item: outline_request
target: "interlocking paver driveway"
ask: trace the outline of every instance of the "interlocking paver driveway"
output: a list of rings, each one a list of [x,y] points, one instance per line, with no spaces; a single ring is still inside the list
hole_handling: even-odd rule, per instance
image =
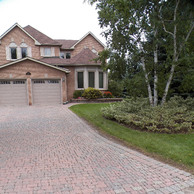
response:
[[[194,186],[194,177],[190,174],[167,165],[145,156],[135,151],[125,148],[102,137],[97,133],[88,125],[74,114],[65,106],[50,106],[46,107],[0,107],[0,193],[75,193],[133,193],[131,194],[140,193],[182,193],[185,188]]]

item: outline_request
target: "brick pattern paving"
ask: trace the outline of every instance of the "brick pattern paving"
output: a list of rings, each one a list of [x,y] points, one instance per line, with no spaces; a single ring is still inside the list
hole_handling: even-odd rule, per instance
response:
[[[0,107],[0,193],[17,193],[22,194],[27,193],[39,194],[50,193],[61,193],[86,194],[90,193],[97,194],[113,194],[122,193],[141,194],[145,193],[152,194],[184,193],[184,190],[194,186],[194,178],[191,174],[157,161],[130,149],[121,146],[102,137],[93,129],[69,110],[67,105],[63,106],[33,107]]]

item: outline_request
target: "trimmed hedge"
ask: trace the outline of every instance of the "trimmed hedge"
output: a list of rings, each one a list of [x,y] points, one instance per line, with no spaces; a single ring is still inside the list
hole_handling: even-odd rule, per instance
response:
[[[93,99],[102,98],[103,95],[101,91],[97,89],[93,88],[92,88],[88,87],[90,88],[85,89],[82,95],[84,98],[89,99]]]
[[[155,132],[169,133],[173,133],[188,132],[194,129],[194,99],[190,98],[185,100],[180,97],[174,97],[162,106],[152,107],[149,105],[148,100],[143,98],[131,99],[127,99],[121,102],[114,104],[102,109],[102,115],[108,119],[116,120],[117,122],[121,123],[137,128],[141,130],[145,130]]]

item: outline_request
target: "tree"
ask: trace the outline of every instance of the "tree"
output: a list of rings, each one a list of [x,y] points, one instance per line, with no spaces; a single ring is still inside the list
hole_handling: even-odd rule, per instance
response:
[[[100,26],[104,29],[103,33],[111,50],[113,50],[115,54],[115,59],[122,56],[123,60],[129,59],[131,54],[132,53],[137,56],[138,60],[142,67],[147,88],[149,100],[151,105],[156,106],[158,103],[158,94],[162,93],[162,104],[165,103],[173,77],[175,72],[175,68],[180,64],[182,55],[181,56],[182,50],[186,47],[194,27],[193,16],[193,5],[192,1],[168,0],[135,0],[131,1],[127,0],[89,0],[89,4],[95,4],[98,11]],[[129,63],[120,63],[110,66],[112,71],[116,71],[119,69],[126,71],[128,70],[123,66]],[[166,59],[161,62],[159,59],[159,54],[162,47],[166,54]],[[159,86],[163,86],[163,92],[159,91]],[[147,41],[151,36],[151,42]],[[161,77],[161,72],[165,74]],[[166,81],[163,77],[164,77],[168,80]],[[184,24],[182,21],[184,18]]]

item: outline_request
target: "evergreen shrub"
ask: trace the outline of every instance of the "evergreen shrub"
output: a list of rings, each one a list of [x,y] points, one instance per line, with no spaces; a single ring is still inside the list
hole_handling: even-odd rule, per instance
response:
[[[166,133],[174,133],[189,132],[194,130],[194,99],[190,98],[184,99],[180,97],[173,97],[166,103],[163,106],[159,105],[156,107],[151,107],[149,104],[147,99],[143,98],[131,99],[127,99],[121,102],[114,104],[102,109],[102,113],[105,118],[115,120],[120,123],[121,123],[143,130],[155,132]]]
[[[103,96],[101,91],[97,89],[93,88],[92,88],[88,87],[90,88],[85,89],[82,95],[84,98],[89,99],[93,99],[102,98]]]

